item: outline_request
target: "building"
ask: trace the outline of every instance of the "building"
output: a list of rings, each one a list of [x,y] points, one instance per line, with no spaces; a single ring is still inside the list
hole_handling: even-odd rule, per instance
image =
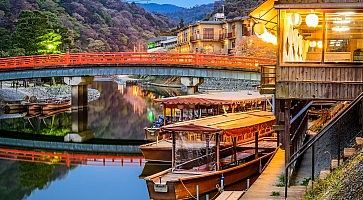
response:
[[[175,36],[160,36],[158,37],[149,39],[148,42],[148,48],[147,52],[166,52],[175,49],[177,42],[177,37]]]
[[[218,54],[237,54],[236,47],[238,43],[243,37],[251,34],[252,30],[250,25],[250,21],[248,17],[244,17],[242,18],[237,18],[232,20],[202,21],[196,23],[184,28],[180,30],[177,35],[177,52],[182,53],[195,53]]]
[[[303,150],[311,149],[313,155],[312,159],[313,179],[319,169],[325,169],[331,166],[331,162],[323,162],[323,158],[328,151],[332,159],[338,159],[338,164],[344,147],[348,147],[352,130],[362,130],[362,105],[360,100],[352,103],[352,107],[336,120],[336,125],[328,127],[329,131],[321,132],[324,136],[322,140],[316,139],[307,146],[302,146],[307,131],[308,123],[307,111],[311,102],[320,100],[351,101],[358,97],[363,91],[363,0],[322,0],[318,1],[314,0],[268,0],[250,14],[257,22],[252,30],[263,39],[277,35],[277,42],[278,50],[276,56],[276,65],[261,66],[261,93],[268,94],[274,94],[276,100],[274,105],[277,124],[275,128],[285,149],[286,166],[290,167],[294,165],[295,161]]]

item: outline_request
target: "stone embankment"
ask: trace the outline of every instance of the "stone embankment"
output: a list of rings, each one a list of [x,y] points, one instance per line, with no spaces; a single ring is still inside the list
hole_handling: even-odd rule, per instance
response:
[[[1,89],[0,90],[0,101],[19,101],[23,100],[27,96],[32,97],[30,96],[34,96],[38,99],[60,98],[69,99],[71,98],[71,87],[67,85],[57,85],[55,86],[37,86],[24,88],[24,87],[17,88],[13,88],[9,87],[6,86]],[[88,89],[88,101],[93,101],[99,98],[100,94],[98,90],[92,89]]]

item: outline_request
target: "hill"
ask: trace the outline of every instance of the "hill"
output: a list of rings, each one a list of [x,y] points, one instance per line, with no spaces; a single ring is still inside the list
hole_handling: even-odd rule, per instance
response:
[[[72,52],[77,52],[86,51],[90,52],[97,51],[128,51],[133,50],[134,46],[142,43],[149,38],[160,34],[174,25],[163,15],[151,13],[133,3],[126,3],[119,0],[2,0],[0,3],[0,55],[3,56],[38,54],[64,52],[68,50]]]
[[[205,17],[206,16],[214,10],[214,5],[213,3],[209,4],[200,5],[189,8],[184,8],[169,4],[161,4],[150,3],[146,4],[138,4],[145,9],[150,12],[161,14],[167,16],[167,17],[175,22],[178,22],[182,20],[187,24],[204,19]]]
[[[206,17],[209,18],[215,13],[220,12],[223,10],[222,5],[225,5],[225,11],[227,20],[228,19],[234,19],[232,18],[248,15],[249,12],[256,7],[265,0],[223,0],[225,1],[220,1],[215,3],[215,7],[213,11]]]
[[[147,3],[143,4],[136,4],[142,7],[146,10],[150,12],[163,14],[168,13],[173,13],[187,10],[187,8],[185,8],[170,4],[164,4],[150,3]]]

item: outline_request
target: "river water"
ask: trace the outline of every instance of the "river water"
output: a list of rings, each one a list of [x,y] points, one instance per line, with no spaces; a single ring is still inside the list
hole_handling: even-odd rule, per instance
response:
[[[102,158],[97,157],[92,161],[84,161],[65,163],[60,158],[75,153],[63,150],[59,151],[52,149],[24,148],[0,145],[0,200],[32,199],[36,200],[63,199],[120,199],[149,199],[145,181],[139,176],[145,176],[144,168],[145,163],[139,153],[119,153],[113,158],[102,162]],[[100,91],[100,98],[90,103],[87,113],[82,115],[79,124],[86,123],[89,131],[92,135],[93,141],[99,144],[103,142],[130,145],[138,145],[142,143],[144,138],[144,127],[149,126],[155,118],[162,113],[159,105],[153,103],[153,99],[164,96],[172,96],[182,94],[177,90],[168,90],[157,88],[144,88],[137,85],[122,85],[109,81],[99,81],[93,83],[91,87]],[[8,137],[15,139],[38,138],[43,141],[61,141],[67,133],[71,131],[74,124],[71,113],[64,112],[50,117],[28,116],[17,118],[0,120],[0,138]],[[86,157],[98,152],[82,153],[81,157]],[[161,170],[168,166],[162,166]],[[47,152],[49,154],[41,154]]]

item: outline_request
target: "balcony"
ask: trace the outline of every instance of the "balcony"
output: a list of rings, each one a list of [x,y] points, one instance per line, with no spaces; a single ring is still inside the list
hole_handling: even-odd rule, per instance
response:
[[[276,84],[276,66],[274,65],[261,65],[261,84],[260,93],[263,94],[275,94]]]
[[[236,36],[235,32],[229,32],[228,34],[227,32],[227,38],[229,39],[237,37]]]
[[[220,35],[209,34],[205,34],[203,35],[192,35],[190,38],[190,40],[191,42],[195,42],[199,40],[204,41],[217,41],[221,40],[220,37]]]

